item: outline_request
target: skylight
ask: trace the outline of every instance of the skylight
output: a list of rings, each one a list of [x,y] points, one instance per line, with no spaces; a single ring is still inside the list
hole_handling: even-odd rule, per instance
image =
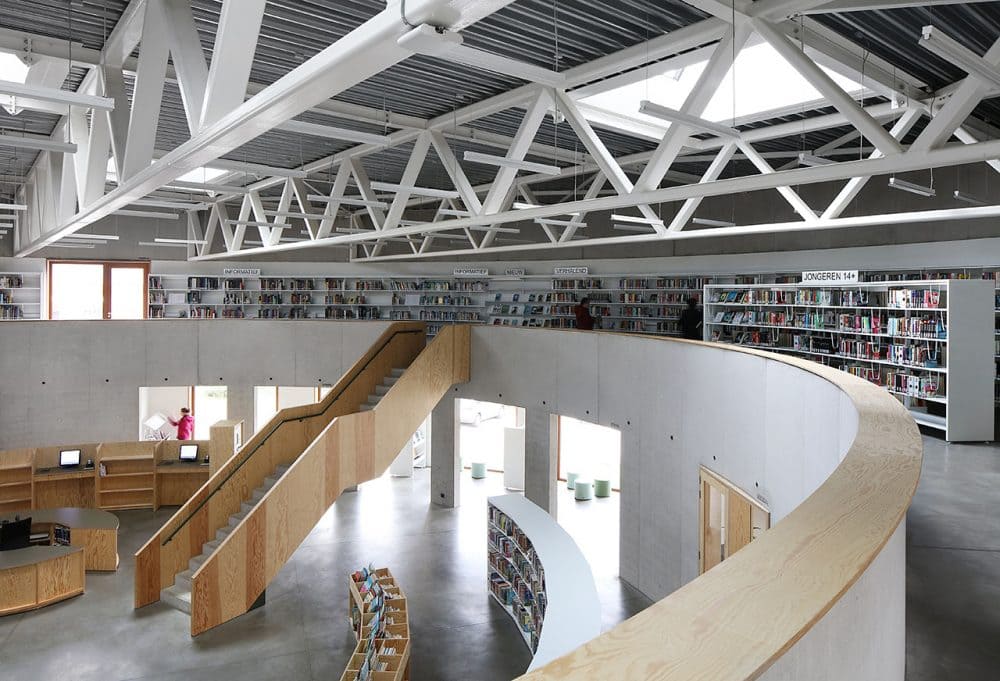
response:
[[[735,119],[757,115],[773,110],[799,106],[823,100],[822,96],[782,57],[765,41],[741,50],[735,61],[735,101],[733,67],[727,74],[702,115],[707,120],[730,124]],[[706,66],[707,60],[582,99],[583,103],[665,129],[670,125],[659,119],[638,113],[640,102],[646,100],[674,109],[680,108]],[[821,67],[841,87],[856,97],[864,90],[859,83]]]
[[[10,81],[24,84],[29,67],[22,62],[17,56],[11,53],[4,52],[0,52],[0,80]]]
[[[215,168],[208,166],[204,166],[195,169],[184,174],[177,178],[180,181],[199,183],[209,183],[230,172],[224,169]],[[117,174],[115,165],[114,156],[108,159],[107,168],[107,179],[113,182],[117,182]]]

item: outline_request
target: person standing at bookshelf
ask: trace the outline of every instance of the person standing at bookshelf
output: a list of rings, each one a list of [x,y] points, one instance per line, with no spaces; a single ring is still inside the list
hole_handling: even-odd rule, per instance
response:
[[[182,416],[178,420],[168,417],[168,421],[177,428],[177,440],[189,440],[193,439],[194,425],[194,420],[189,408],[183,406],[180,410]]]
[[[682,338],[693,340],[703,340],[702,323],[702,313],[697,307],[697,298],[690,296],[687,300],[687,308],[683,310],[680,316],[680,326]]]
[[[589,297],[584,297],[574,308],[574,312],[576,320],[576,328],[579,330],[593,330],[595,321],[590,312],[589,301]]]

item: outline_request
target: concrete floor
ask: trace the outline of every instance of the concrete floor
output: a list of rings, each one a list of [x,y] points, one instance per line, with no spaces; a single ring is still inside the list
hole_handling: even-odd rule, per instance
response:
[[[429,472],[418,471],[413,479],[382,479],[362,486],[360,493],[347,495],[328,513],[270,587],[266,607],[191,640],[186,616],[159,603],[137,612],[132,610],[132,554],[171,512],[121,512],[121,569],[115,574],[88,574],[86,595],[39,611],[0,619],[0,679],[7,681],[80,680],[215,681],[338,680],[354,643],[346,618],[347,573],[367,562],[390,565],[410,597],[414,681],[508,681],[524,671],[530,656],[511,619],[488,598],[485,586],[485,496],[502,492],[498,474],[477,482],[464,475],[462,509],[428,507]],[[1000,530],[991,501],[1000,485],[1000,447],[949,445],[928,436],[923,477],[909,516],[907,681],[995,681],[1000,675]],[[647,600],[615,577],[617,558],[617,498],[577,504],[561,489],[559,517],[592,563],[602,604],[605,629],[649,605]]]

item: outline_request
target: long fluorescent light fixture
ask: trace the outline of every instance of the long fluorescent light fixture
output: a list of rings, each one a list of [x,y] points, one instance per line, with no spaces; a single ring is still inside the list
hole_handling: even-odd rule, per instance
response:
[[[695,217],[691,219],[692,223],[705,226],[718,227],[731,227],[735,226],[735,223],[727,221],[709,219],[705,218]]]
[[[963,192],[959,190],[954,190],[953,196],[956,200],[976,206],[985,206],[990,204],[972,195]]]
[[[157,247],[180,248],[186,248],[189,246],[186,244],[170,243],[162,243],[141,241],[136,243],[138,246],[151,247]]]
[[[541,204],[528,203],[524,202],[513,202],[513,208],[519,210],[524,210],[538,208],[542,207]]]
[[[57,242],[52,244],[47,247],[50,248],[81,249],[93,249],[95,246],[95,244],[79,244],[63,243]]]
[[[42,151],[73,154],[77,152],[77,145],[75,144],[53,140],[47,138],[9,135],[0,135],[0,146],[19,148],[24,148]]]
[[[536,218],[534,222],[541,225],[554,226],[584,228],[588,227],[586,222],[567,220],[557,220],[545,218]]]
[[[918,44],[935,54],[957,66],[966,72],[990,83],[995,87],[1000,87],[1000,73],[984,59],[953,39],[935,29],[931,24],[923,27]]]
[[[140,218],[149,218],[173,220],[177,220],[180,216],[176,213],[171,213],[151,211],[119,210],[114,212],[114,214],[124,216]]]
[[[664,222],[660,219],[655,219],[639,216],[634,216],[619,214],[611,214],[611,220],[616,222],[633,223],[654,226],[663,226]]]
[[[359,198],[346,197],[336,198],[332,198],[328,196],[318,195],[308,195],[307,200],[312,202],[323,203],[340,203],[345,205],[376,208],[386,210],[390,207],[387,203],[379,201],[370,201]]]
[[[829,165],[836,162],[834,160],[812,154],[804,153],[800,153],[798,157],[798,162],[800,166],[815,167]]]
[[[471,211],[462,210],[454,209],[440,209],[436,212],[440,215],[462,217],[472,217],[473,215]]]
[[[926,186],[891,177],[888,182],[888,186],[892,188],[904,191],[925,197],[936,197],[936,191],[931,187]]]
[[[492,231],[497,233],[520,234],[521,230],[518,228],[491,227],[487,226],[471,226],[466,228],[471,231],[484,232],[488,232]]]
[[[321,214],[281,211],[264,211],[264,215],[271,217],[278,217],[307,220],[320,220],[324,218],[330,218]]]
[[[524,171],[550,175],[560,175],[561,169],[557,166],[511,159],[501,156],[491,155],[467,150],[464,154],[464,160],[475,163],[511,168]]]
[[[88,95],[56,88],[47,88],[4,80],[0,80],[0,95],[15,96],[56,103],[108,111],[114,110],[115,104],[114,99],[97,96]]]
[[[192,182],[176,180],[165,185],[165,187],[178,190],[228,194],[246,194],[249,190],[243,187],[220,184]]]
[[[370,144],[380,146],[389,146],[390,142],[389,136],[369,133],[342,128],[298,121],[287,121],[277,126],[278,130],[313,136],[364,144]]]
[[[4,203],[0,203],[0,210],[23,211],[27,211],[28,207],[24,204]]]
[[[196,245],[201,245],[207,242],[204,240],[172,238],[155,238],[153,242],[157,243],[180,244],[189,245],[187,244]]]
[[[68,235],[62,238],[83,239],[83,238],[92,239],[97,239],[103,241],[116,241],[121,238],[117,235],[108,235],[98,234],[82,233],[78,232],[73,234]]]
[[[683,112],[656,104],[644,99],[640,104],[639,112],[654,117],[673,123],[679,123],[695,129],[729,139],[741,139],[741,133],[736,129],[718,124]]]
[[[656,232],[652,225],[624,224],[613,224],[612,229],[620,231],[636,232],[646,234],[652,234]]]
[[[371,188],[377,191],[384,191],[397,193],[404,191],[414,195],[423,196],[434,198],[460,198],[459,192],[451,190],[443,190],[431,188],[414,186],[406,186],[398,184],[381,182],[371,182]]]

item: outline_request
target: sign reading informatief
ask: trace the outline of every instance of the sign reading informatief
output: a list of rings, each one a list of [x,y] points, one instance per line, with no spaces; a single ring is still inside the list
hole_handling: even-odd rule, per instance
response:
[[[832,285],[855,284],[859,282],[859,271],[855,270],[837,270],[833,271],[802,271],[801,284],[826,285]]]
[[[461,267],[462,268],[455,268],[452,274],[456,277],[489,277],[489,272],[488,268]]]
[[[260,276],[262,270],[258,268],[223,268],[223,276]]]
[[[555,275],[589,275],[589,267],[557,267],[553,269]]]
[[[525,268],[506,268],[505,272],[505,276],[512,277],[523,277],[527,274]]]

